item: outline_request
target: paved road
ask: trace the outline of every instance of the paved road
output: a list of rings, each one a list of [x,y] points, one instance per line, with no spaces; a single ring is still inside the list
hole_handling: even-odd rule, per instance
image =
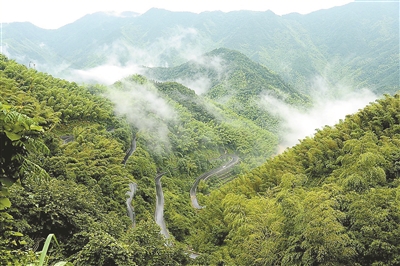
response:
[[[212,176],[230,171],[231,168],[236,165],[239,161],[239,157],[236,155],[230,155],[231,159],[232,160],[223,165],[210,171],[203,174],[196,179],[191,189],[190,190],[190,197],[192,206],[196,209],[202,209],[203,207],[199,205],[196,195],[197,186],[201,180],[206,180]]]
[[[130,148],[128,152],[126,154],[122,162],[122,165],[123,163],[125,167],[126,165],[126,163],[130,156],[135,152],[136,148],[136,136],[133,136]]]
[[[164,236],[165,238],[169,238],[169,234],[167,229],[166,226],[163,214],[164,210],[164,197],[162,189],[161,180],[160,182],[162,175],[163,177],[164,173],[160,173],[155,177],[156,189],[156,200],[155,219],[156,223],[160,226],[161,230],[161,232]]]
[[[131,203],[132,203],[133,198],[137,191],[137,184],[135,183],[129,183],[129,188],[130,190],[126,192],[126,196],[127,194],[129,197],[126,201],[128,215],[132,222],[132,226],[135,227],[136,227],[135,216],[134,208]]]

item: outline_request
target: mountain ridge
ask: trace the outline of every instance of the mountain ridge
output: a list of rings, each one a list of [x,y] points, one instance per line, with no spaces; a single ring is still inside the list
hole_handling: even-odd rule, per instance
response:
[[[325,10],[316,11],[306,15],[294,14],[279,16],[270,11],[263,12],[241,11],[225,13],[221,12],[204,12],[200,14],[153,9],[139,16],[124,18],[113,17],[106,20],[110,23],[104,30],[100,19],[86,27],[92,27],[87,33],[75,35],[71,30],[73,23],[59,29],[45,32],[42,38],[50,42],[48,48],[54,56],[50,59],[39,53],[41,40],[35,40],[35,36],[29,39],[32,44],[27,47],[21,46],[9,50],[10,54],[16,57],[25,55],[31,61],[59,64],[64,60],[66,64],[78,69],[94,67],[105,63],[112,50],[108,49],[116,42],[120,42],[119,49],[136,59],[131,50],[159,57],[151,64],[160,66],[167,65],[174,66],[184,63],[187,59],[181,50],[184,49],[186,54],[198,50],[202,53],[221,47],[240,51],[253,60],[266,66],[282,76],[287,83],[306,92],[313,83],[315,76],[321,76],[327,80],[329,86],[342,82],[357,88],[368,87],[379,93],[394,93],[399,73],[396,59],[399,53],[398,10],[396,3],[351,3],[346,5]],[[3,31],[5,43],[18,41],[11,23]],[[53,43],[49,39],[63,40],[66,35],[68,41],[61,44],[57,41]],[[368,61],[362,61],[366,56]]]
[[[172,81],[179,82],[192,89],[209,99],[215,101],[238,114],[243,116],[253,121],[262,128],[270,130],[276,134],[279,130],[279,123],[277,119],[260,106],[261,99],[264,94],[269,94],[291,105],[297,106],[298,108],[303,109],[311,105],[311,100],[305,95],[297,91],[283,81],[281,77],[262,65],[251,60],[246,56],[240,52],[224,48],[219,48],[207,53],[200,57],[183,64],[176,67],[164,68],[150,68],[145,71],[145,75],[152,79],[163,81]]]

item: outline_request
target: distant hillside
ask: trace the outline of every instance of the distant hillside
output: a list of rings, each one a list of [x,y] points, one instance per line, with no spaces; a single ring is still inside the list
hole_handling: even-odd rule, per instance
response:
[[[400,79],[399,58],[399,47],[400,43],[399,32],[399,2],[386,3],[382,1],[373,2],[355,2],[343,7],[338,7],[327,10],[323,10],[304,16],[299,20],[297,15],[290,15],[286,18],[298,21],[309,32],[310,38],[329,63],[323,69],[332,76],[332,81],[354,84],[358,87],[368,87],[380,92],[395,92]]]
[[[295,88],[307,91],[312,87],[316,78],[321,77],[328,86],[345,85],[355,88],[368,87],[379,93],[394,93],[399,80],[399,4],[394,2],[354,2],[343,6],[314,12],[307,15],[292,14],[279,16],[269,11],[263,12],[240,11],[227,13],[217,12],[206,12],[198,14],[153,9],[139,16],[116,17],[101,13],[88,15],[73,23],[55,30],[43,30],[34,27],[30,24],[18,23],[4,24],[3,37],[7,54],[25,64],[33,60],[41,67],[54,71],[67,67],[72,68],[91,68],[112,60],[123,65],[129,62],[149,66],[177,66],[185,62],[195,54],[200,54],[222,47],[239,51],[258,63],[262,64],[280,75]]]
[[[177,81],[196,91],[200,94],[219,103],[226,108],[236,113],[254,121],[261,127],[272,131],[278,133],[279,120],[267,112],[260,106],[260,100],[262,95],[269,94],[277,98],[290,104],[304,107],[310,104],[310,100],[287,84],[277,75],[265,67],[252,61],[242,53],[224,48],[220,48],[206,54],[196,59],[176,67],[164,68],[154,68],[146,70],[146,75],[154,79],[164,81]]]

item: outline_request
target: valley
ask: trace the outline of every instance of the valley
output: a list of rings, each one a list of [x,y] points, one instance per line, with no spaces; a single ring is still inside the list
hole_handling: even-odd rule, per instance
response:
[[[28,23],[10,23],[4,25],[5,54],[0,57],[0,264],[9,265],[397,265],[400,260],[400,181],[400,90],[398,10],[395,3],[382,4],[369,2],[364,5],[353,3],[304,15],[295,13],[279,16],[270,11],[262,12],[243,11],[190,13],[153,9],[141,15],[116,16],[96,12],[55,30],[45,30]],[[45,252],[45,238],[53,234],[56,239]],[[42,253],[48,263],[40,264]]]

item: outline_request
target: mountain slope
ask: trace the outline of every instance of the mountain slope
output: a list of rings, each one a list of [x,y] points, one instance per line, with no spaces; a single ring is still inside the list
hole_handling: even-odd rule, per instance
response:
[[[343,6],[314,12],[307,15],[291,14],[283,16],[278,16],[269,11],[265,12],[240,11],[227,13],[217,12],[206,12],[199,14],[183,12],[173,12],[157,9],[153,9],[139,16],[118,17],[100,13],[89,15],[76,22],[56,30],[46,31],[42,30],[40,34],[21,38],[17,35],[17,24],[9,24],[4,27],[4,38],[10,57],[17,58],[25,55],[28,60],[35,61],[39,65],[51,62],[53,69],[58,69],[61,64],[75,68],[88,68],[103,64],[113,59],[123,65],[130,61],[140,65],[175,66],[183,63],[194,54],[200,54],[221,47],[237,50],[281,75],[284,79],[296,88],[308,91],[314,84],[315,78],[320,76],[324,78],[329,87],[337,84],[360,88],[367,86],[379,93],[394,93],[399,78],[398,60],[399,52],[399,12],[398,3],[380,2],[355,2]],[[44,43],[49,55],[41,54]],[[22,42],[29,45],[25,47]]]
[[[306,106],[310,105],[310,100],[304,95],[298,92],[288,85],[277,75],[265,67],[252,61],[242,53],[224,48],[220,48],[212,51],[196,59],[176,67],[164,68],[154,68],[146,70],[146,75],[154,79],[163,81],[168,80],[176,81],[181,83],[210,99],[217,102],[226,108],[257,123],[258,125],[275,133],[279,132],[279,120],[267,112],[261,105],[261,99],[263,95],[268,94],[288,103],[302,108]]]
[[[254,123],[197,95],[191,90],[176,82],[154,83],[141,76],[133,75],[110,86],[92,85],[85,87],[34,70],[1,56],[0,65],[0,141],[2,145],[0,157],[0,217],[3,221],[0,230],[0,260],[15,265],[33,263],[40,255],[30,250],[36,246],[42,250],[43,240],[49,234],[54,233],[62,248],[54,252],[50,260],[59,259],[67,260],[79,265],[122,265],[189,264],[187,241],[197,217],[195,211],[190,204],[189,191],[196,177],[226,162],[226,154],[235,154],[240,157],[240,163],[232,169],[231,176],[247,172],[262,163],[275,152],[278,139],[276,135],[258,126]],[[164,213],[166,225],[171,237],[167,240],[159,233],[160,229],[153,219],[156,201],[154,177],[163,172],[162,185],[165,199]],[[132,222],[127,215],[127,194],[133,182],[137,184],[137,192],[132,199],[130,211],[134,210],[136,221]],[[201,183],[197,195],[201,201],[211,187]]]
[[[399,46],[399,3],[367,2],[355,2],[350,4],[346,8],[339,7],[312,13],[297,20],[309,33],[315,45],[320,48],[320,51],[328,61],[329,65],[326,67],[332,70],[330,74],[337,80],[343,79],[344,84],[346,82],[350,83],[356,81],[360,82],[359,86],[369,86],[379,91],[388,91],[396,92],[397,81],[399,80],[399,68],[398,61],[399,55],[396,50]],[[378,86],[387,86],[386,88]]]
[[[399,238],[400,203],[399,199],[400,155],[399,119],[400,95],[396,93],[394,97],[388,96],[371,104],[354,115],[348,116],[334,127],[327,127],[318,131],[314,138],[306,138],[300,144],[269,160],[265,164],[214,192],[207,199],[207,208],[201,212],[196,234],[191,235],[194,249],[206,255],[199,257],[198,264],[250,265],[255,262],[260,265],[371,265],[375,264],[390,265],[398,264],[400,251]]]

